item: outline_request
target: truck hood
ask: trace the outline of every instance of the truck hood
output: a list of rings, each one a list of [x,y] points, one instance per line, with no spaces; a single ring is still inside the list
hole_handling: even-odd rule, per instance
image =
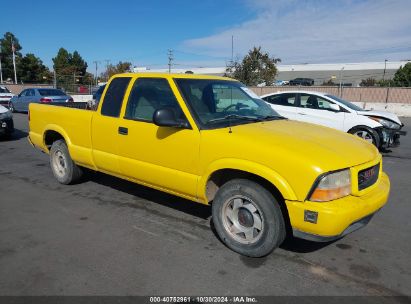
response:
[[[354,166],[368,162],[378,157],[378,150],[371,144],[355,136],[333,129],[312,124],[288,120],[283,120],[241,125],[232,128],[232,136],[239,137],[238,142],[247,142],[258,149],[262,149],[268,152],[272,157],[281,158],[281,155],[292,155],[295,159],[304,160],[305,163],[309,163],[322,171],[330,171]],[[261,162],[265,157],[261,155]]]
[[[388,119],[401,125],[403,125],[396,114],[384,111],[378,111],[370,110],[368,111],[357,111],[357,114],[367,116],[375,116]]]

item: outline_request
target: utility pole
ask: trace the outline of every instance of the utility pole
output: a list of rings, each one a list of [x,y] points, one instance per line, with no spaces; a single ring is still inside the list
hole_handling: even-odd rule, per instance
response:
[[[15,59],[15,51],[14,42],[15,41],[11,40],[12,45],[12,49],[13,57],[12,55],[13,60],[14,72],[15,84],[17,84],[16,66]]]
[[[386,65],[388,60],[386,59],[385,58],[385,62],[383,76],[383,83],[385,79],[386,69]]]
[[[172,63],[174,59],[173,51],[172,49],[168,49],[168,61],[169,73],[171,73],[171,69]]]
[[[1,60],[3,55],[4,54],[0,53],[0,83],[3,83],[3,79],[2,70]]]
[[[339,75],[340,81],[340,87],[339,85],[340,89],[340,98],[342,98],[342,76],[344,68],[343,66],[340,71],[340,77]]]
[[[231,45],[231,65],[233,65],[233,55],[234,43],[234,39],[232,34]]]
[[[97,86],[98,82],[98,75],[97,77],[98,69],[98,62],[100,61],[93,61],[93,62],[95,65],[95,83]]]
[[[106,80],[107,82],[109,77],[108,74],[108,67],[111,61],[112,60],[107,59],[103,60],[106,62]]]
[[[56,71],[54,68],[53,71],[54,85],[53,84],[54,88],[57,88],[57,82],[56,75]]]

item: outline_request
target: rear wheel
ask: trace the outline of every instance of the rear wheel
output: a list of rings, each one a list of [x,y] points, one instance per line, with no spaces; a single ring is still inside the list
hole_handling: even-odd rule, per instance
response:
[[[71,158],[66,144],[64,140],[58,140],[53,142],[52,146],[50,150],[50,163],[53,174],[58,181],[63,184],[71,184],[79,180],[82,175],[82,171],[80,167],[75,164]]]
[[[375,145],[375,146],[379,147],[379,140],[378,133],[372,129],[371,128],[363,127],[355,127],[347,132],[349,132],[349,133],[357,136]]]
[[[280,245],[285,238],[286,233],[285,224],[279,204],[270,192],[260,185],[252,181],[243,179],[235,179],[228,182],[221,187],[216,195],[212,205],[212,210],[213,222],[220,239],[231,249],[243,255],[253,257],[259,257],[267,255]]]

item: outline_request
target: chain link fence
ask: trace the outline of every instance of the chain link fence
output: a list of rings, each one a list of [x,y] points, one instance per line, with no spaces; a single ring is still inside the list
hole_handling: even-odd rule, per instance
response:
[[[85,79],[81,76],[73,74],[74,75],[56,75],[55,78],[55,84],[54,82],[55,87],[63,90],[69,94],[92,94],[95,86],[93,79]]]

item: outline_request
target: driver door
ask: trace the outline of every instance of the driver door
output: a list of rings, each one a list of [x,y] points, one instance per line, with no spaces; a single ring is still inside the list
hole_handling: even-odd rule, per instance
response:
[[[333,128],[340,130],[343,130],[344,125],[345,113],[342,111],[337,111],[332,108],[331,104],[335,104],[328,100],[319,96],[313,94],[309,94],[301,93],[299,100],[299,107],[297,110],[297,114],[298,120]]]
[[[163,78],[140,77],[135,81],[132,88],[121,119],[118,137],[120,169],[123,175],[138,182],[191,199],[196,199],[198,175],[200,132],[194,125],[189,129],[170,127],[160,127],[154,124],[152,119],[155,111],[163,107],[171,108],[178,119],[187,120],[167,79]]]

